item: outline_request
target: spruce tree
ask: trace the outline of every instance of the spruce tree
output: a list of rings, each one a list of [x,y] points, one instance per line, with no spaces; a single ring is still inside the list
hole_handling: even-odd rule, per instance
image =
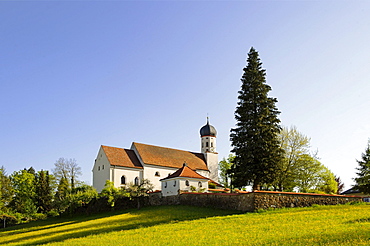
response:
[[[235,112],[236,127],[231,130],[230,138],[233,149],[232,150],[235,155],[234,163],[230,171],[233,182],[233,186],[238,187],[249,185],[253,185],[253,190],[259,190],[261,185],[273,183],[274,178],[274,174],[278,169],[278,164],[282,157],[283,152],[279,145],[278,135],[281,129],[278,117],[280,113],[275,105],[278,99],[267,96],[272,87],[266,84],[265,71],[262,67],[258,52],[252,47],[248,53],[247,66],[243,69],[244,73],[241,79],[242,83],[238,98],[238,105]]]
[[[39,211],[45,213],[51,210],[52,208],[53,193],[52,188],[50,181],[50,176],[48,171],[46,171],[40,170],[36,175],[36,190],[37,204]]]
[[[355,169],[359,170],[356,174],[359,176],[353,180],[357,181],[356,182],[355,188],[356,187],[362,192],[366,194],[370,194],[370,140],[369,140],[365,153],[362,154],[362,160],[357,160],[359,167]]]

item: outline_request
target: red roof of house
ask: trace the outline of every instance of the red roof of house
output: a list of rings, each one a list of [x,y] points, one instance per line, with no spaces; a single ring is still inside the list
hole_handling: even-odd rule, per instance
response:
[[[116,166],[128,167],[135,168],[143,168],[134,151],[132,150],[113,147],[105,146],[101,146],[107,157],[110,164]]]
[[[164,180],[177,177],[195,178],[198,179],[205,179],[209,180],[209,179],[199,174],[187,166],[184,162],[183,167],[182,167],[172,174],[165,178],[160,180]]]
[[[196,170],[204,170],[208,171],[209,170],[206,164],[206,160],[205,159],[204,154],[187,151],[156,146],[138,143],[133,142],[131,150],[135,147],[139,155],[144,164],[161,166],[168,167],[177,168],[181,168],[185,161],[191,169]]]

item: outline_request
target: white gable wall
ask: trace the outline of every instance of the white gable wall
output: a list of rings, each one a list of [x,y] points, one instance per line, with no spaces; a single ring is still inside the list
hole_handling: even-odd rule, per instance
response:
[[[161,184],[160,179],[162,179],[166,177],[170,174],[175,173],[173,172],[177,171],[177,168],[173,168],[167,167],[158,166],[148,165],[144,164],[144,179],[149,179],[154,186],[153,190],[161,190]],[[159,174],[159,176],[156,176],[157,171]]]
[[[106,180],[110,180],[110,164],[106,155],[101,146],[100,148],[92,171],[93,173],[93,186],[99,193],[103,189],[105,184]]]
[[[207,178],[210,178],[210,172],[205,170],[195,170],[197,173]]]
[[[162,193],[163,196],[167,196],[176,195],[180,192],[179,191],[191,192],[190,186],[194,186],[196,188],[196,192],[197,192],[201,189],[206,189],[202,192],[207,192],[208,190],[208,180],[204,179],[199,179],[183,177],[176,177],[174,178],[167,179],[161,181]],[[188,186],[186,181],[188,181]]]

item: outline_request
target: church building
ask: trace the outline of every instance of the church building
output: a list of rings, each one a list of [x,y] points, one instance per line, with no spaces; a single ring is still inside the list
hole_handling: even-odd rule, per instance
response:
[[[154,186],[154,190],[162,190],[164,186],[167,182],[181,178],[184,179],[188,175],[190,179],[197,180],[197,184],[204,187],[205,178],[218,183],[218,154],[216,151],[216,138],[217,132],[215,128],[210,124],[207,118],[207,124],[200,129],[201,145],[201,152],[198,153],[194,152],[151,145],[141,143],[133,142],[130,149],[106,146],[101,146],[97,155],[93,169],[93,185],[100,193],[104,187],[106,180],[111,180],[116,188],[130,183],[139,184],[142,179],[149,179]]]

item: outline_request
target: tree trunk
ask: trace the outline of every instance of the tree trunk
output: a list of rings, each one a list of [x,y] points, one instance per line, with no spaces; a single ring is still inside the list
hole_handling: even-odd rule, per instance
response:
[[[253,184],[252,190],[254,191],[257,190],[257,191],[260,190],[260,185],[256,180]]]

